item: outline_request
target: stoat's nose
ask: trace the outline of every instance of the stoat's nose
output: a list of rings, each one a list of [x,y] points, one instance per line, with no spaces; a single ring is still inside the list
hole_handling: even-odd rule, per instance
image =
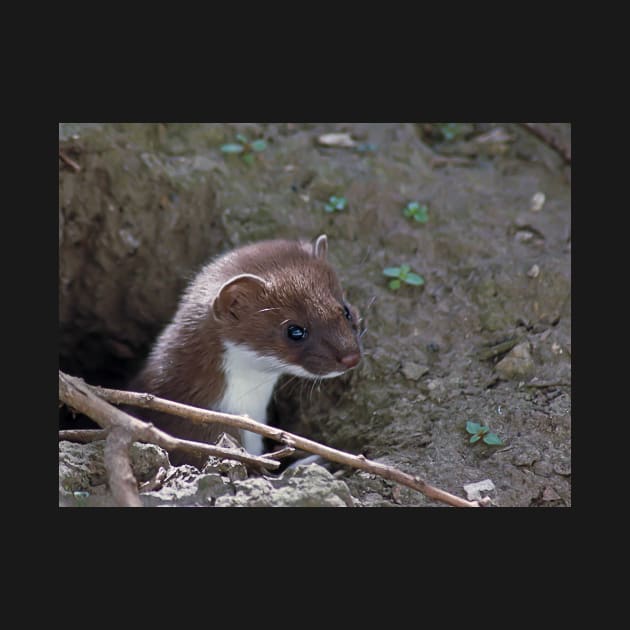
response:
[[[342,363],[345,367],[349,368],[353,368],[359,363],[361,356],[360,354],[355,352],[356,353],[351,353],[344,356],[339,359],[340,363]]]

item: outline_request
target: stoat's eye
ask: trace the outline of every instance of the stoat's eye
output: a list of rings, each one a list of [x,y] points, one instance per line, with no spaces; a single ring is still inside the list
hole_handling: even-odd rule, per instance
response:
[[[308,335],[308,331],[304,328],[300,326],[296,325],[289,325],[287,328],[287,335],[291,340],[296,341],[302,341],[306,339]]]

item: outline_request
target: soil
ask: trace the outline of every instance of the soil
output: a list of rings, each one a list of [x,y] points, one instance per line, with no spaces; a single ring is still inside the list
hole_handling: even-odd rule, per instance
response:
[[[60,150],[82,167],[79,173],[60,159],[60,367],[93,383],[121,386],[146,354],[153,339],[175,310],[179,292],[206,259],[243,243],[274,237],[297,238],[328,234],[330,258],[338,270],[348,298],[366,318],[365,358],[351,375],[317,384],[296,379],[279,383],[272,408],[273,423],[322,442],[391,464],[454,494],[465,496],[463,485],[490,479],[495,487],[490,496],[498,506],[571,506],[571,169],[557,152],[516,124],[288,124],[60,125]],[[422,495],[360,472],[339,472],[362,506],[435,506]],[[220,146],[234,141],[237,133],[268,143],[247,165],[241,155],[221,153]],[[424,285],[390,289],[382,269],[405,264],[424,278]],[[487,426],[502,440],[502,445],[470,444],[467,421]],[[428,220],[422,224],[404,216],[403,209],[412,200],[427,206]],[[327,133],[348,133],[355,146],[322,146],[317,139]],[[547,127],[559,141],[570,146],[570,124],[554,124]],[[324,206],[331,195],[346,197],[347,208],[327,213]],[[62,425],[75,426],[64,415]]]

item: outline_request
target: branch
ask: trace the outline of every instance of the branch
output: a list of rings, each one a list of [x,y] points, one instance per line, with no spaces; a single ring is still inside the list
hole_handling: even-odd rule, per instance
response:
[[[69,166],[76,172],[80,172],[81,168],[79,164],[73,160],[63,151],[59,150],[59,157],[63,162]]]
[[[213,445],[175,438],[147,423],[135,418],[113,406],[95,394],[91,387],[82,380],[59,371],[59,399],[72,408],[88,416],[104,428],[122,427],[130,433],[134,440],[156,444],[170,451],[177,449],[240,461],[251,467],[273,469],[279,468],[280,462],[267,458],[254,456],[231,449],[218,447]]]
[[[83,430],[59,430],[59,441],[68,441],[80,443],[89,443],[93,441],[102,440],[107,437],[108,431],[101,429],[87,429]]]
[[[104,461],[108,474],[108,485],[117,504],[126,507],[143,507],[139,495],[137,482],[133,474],[129,456],[129,449],[134,440],[133,434],[121,427],[114,427],[109,431],[104,448]]]
[[[457,507],[476,507],[488,505],[490,500],[476,501],[468,501],[430,485],[418,477],[410,475],[392,467],[367,459],[362,455],[355,455],[332,448],[277,428],[262,424],[246,417],[201,409],[188,405],[163,399],[153,395],[88,386],[96,393],[112,403],[136,406],[177,415],[196,423],[216,422],[251,431],[280,442],[286,446],[314,453],[334,462],[367,471],[418,491],[430,498]]]
[[[534,123],[517,123],[522,127],[544,142],[553,149],[558,152],[567,164],[571,165],[571,148],[562,143],[546,128],[541,125]]]

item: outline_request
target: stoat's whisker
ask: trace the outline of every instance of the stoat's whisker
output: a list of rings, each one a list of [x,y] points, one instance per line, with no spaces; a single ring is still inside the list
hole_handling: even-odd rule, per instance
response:
[[[279,392],[291,383],[296,379],[298,378],[297,376],[293,375],[283,383],[280,386],[276,387],[275,392]]]

